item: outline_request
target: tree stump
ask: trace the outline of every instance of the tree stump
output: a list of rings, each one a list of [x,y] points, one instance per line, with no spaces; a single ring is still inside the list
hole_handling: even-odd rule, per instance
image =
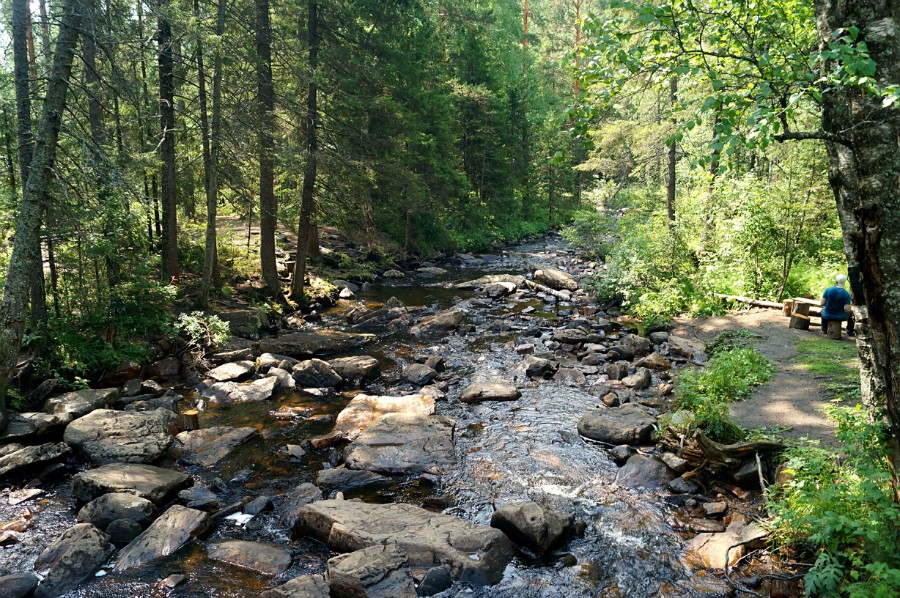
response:
[[[199,410],[191,409],[179,414],[176,422],[176,426],[179,432],[196,430],[199,429],[199,419],[198,421]]]
[[[783,300],[783,315],[787,317],[791,316],[792,312],[793,304],[793,300]]]
[[[791,314],[790,328],[802,330],[809,330],[810,322],[809,310],[811,304],[799,301],[794,301]]]
[[[827,335],[829,339],[836,340],[841,340],[841,327],[842,321],[838,320],[829,320],[827,327]]]

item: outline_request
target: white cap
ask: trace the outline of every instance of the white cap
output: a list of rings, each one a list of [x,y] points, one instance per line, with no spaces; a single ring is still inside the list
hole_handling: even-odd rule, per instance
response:
[[[846,276],[842,274],[838,274],[835,279],[836,284],[838,285],[842,285],[847,281],[847,277]]]

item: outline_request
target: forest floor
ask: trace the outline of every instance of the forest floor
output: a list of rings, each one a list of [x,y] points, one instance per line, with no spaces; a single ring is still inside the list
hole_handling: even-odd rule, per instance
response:
[[[779,311],[766,309],[752,309],[722,316],[677,320],[672,332],[698,338],[708,343],[718,334],[726,330],[746,330],[754,335],[750,344],[775,364],[776,370],[770,382],[755,389],[751,398],[732,404],[732,415],[736,423],[745,428],[767,428],[788,439],[808,438],[819,441],[822,446],[837,446],[834,422],[825,416],[823,409],[831,400],[844,393],[839,392],[848,388],[835,387],[836,378],[852,377],[854,369],[858,372],[858,364],[855,359],[855,340],[845,335],[840,341],[828,340],[819,330],[818,325],[812,326],[810,332],[788,328],[788,320]]]

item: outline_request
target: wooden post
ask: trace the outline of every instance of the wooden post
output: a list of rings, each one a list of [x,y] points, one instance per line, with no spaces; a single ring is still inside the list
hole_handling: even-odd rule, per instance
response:
[[[829,320],[827,327],[827,335],[829,339],[836,340],[841,340],[841,327],[842,321],[838,320]]]
[[[199,410],[191,409],[179,414],[176,422],[176,426],[180,432],[183,431],[190,431],[199,429],[199,419],[198,421]]]
[[[793,304],[793,300],[783,300],[783,315],[787,317],[791,316],[792,312]]]
[[[793,308],[791,313],[790,328],[802,330],[809,330],[810,322],[809,309],[810,311],[810,304],[805,302],[795,301],[793,304]]]

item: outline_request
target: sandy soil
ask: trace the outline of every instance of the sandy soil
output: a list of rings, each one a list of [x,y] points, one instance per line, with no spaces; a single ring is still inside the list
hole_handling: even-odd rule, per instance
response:
[[[821,334],[817,319],[809,332],[788,328],[788,320],[780,311],[768,309],[752,309],[718,317],[679,320],[675,324],[673,332],[710,342],[720,331],[732,329],[745,329],[761,337],[753,340],[753,346],[776,364],[776,373],[769,383],[757,388],[750,399],[733,404],[732,413],[736,423],[746,428],[761,427],[790,426],[784,435],[789,438],[806,437],[819,440],[823,445],[836,446],[838,442],[835,437],[833,424],[821,411],[828,400],[820,382],[814,374],[803,369],[795,360],[797,339]],[[830,342],[854,343],[854,339],[844,336],[841,341]]]

